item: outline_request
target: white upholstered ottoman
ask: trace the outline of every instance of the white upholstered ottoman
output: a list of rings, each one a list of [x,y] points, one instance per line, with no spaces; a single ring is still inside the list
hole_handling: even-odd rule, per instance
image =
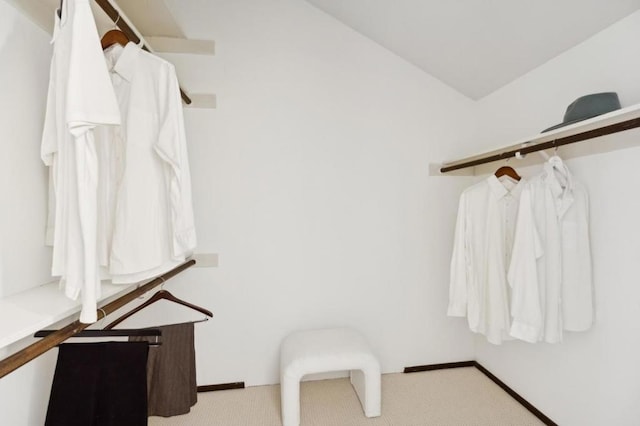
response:
[[[354,330],[347,328],[334,328],[294,332],[285,338],[281,347],[281,413],[284,426],[298,426],[300,422],[300,381],[302,377],[308,374],[350,370],[350,379],[363,408],[366,417],[375,417],[381,415],[381,380],[380,365],[363,336]]]

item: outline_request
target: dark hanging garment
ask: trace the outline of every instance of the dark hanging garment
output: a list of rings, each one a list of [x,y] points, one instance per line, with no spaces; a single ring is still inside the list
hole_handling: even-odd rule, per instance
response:
[[[166,417],[188,413],[191,407],[197,403],[197,395],[196,372],[194,340],[194,323],[186,323],[154,327],[160,329],[162,334],[160,346],[149,348],[147,369],[148,405],[148,415]],[[154,337],[130,336],[129,341],[153,341]]]
[[[147,411],[146,368],[148,349],[148,344],[143,342],[101,342],[99,343],[77,343],[60,345],[50,398],[45,422],[45,426],[147,426]]]

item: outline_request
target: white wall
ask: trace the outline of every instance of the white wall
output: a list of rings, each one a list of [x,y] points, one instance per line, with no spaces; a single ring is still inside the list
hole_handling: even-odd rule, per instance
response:
[[[591,210],[591,228],[595,289],[596,323],[592,330],[584,333],[566,333],[564,343],[556,345],[511,342],[495,347],[477,338],[477,360],[559,424],[569,426],[640,425],[640,371],[636,366],[640,353],[640,326],[638,320],[640,293],[636,269],[640,252],[640,199],[637,195],[637,183],[640,179],[640,143],[634,148],[572,159],[567,162],[575,177],[583,182],[590,192]],[[636,13],[481,101],[479,105],[479,123],[482,128],[478,140],[487,147],[509,143],[560,122],[567,105],[581,95],[603,91],[617,91],[624,107],[640,102],[640,13]],[[640,137],[638,129],[596,140],[594,144],[623,144]],[[538,166],[520,171],[526,176],[540,171]],[[559,150],[561,157],[566,149]]]
[[[47,184],[47,171],[40,159],[40,140],[48,80],[51,51],[49,36],[4,2],[0,1],[0,101],[0,123],[2,154],[0,158],[0,197],[2,204],[0,211],[0,296],[6,296],[50,281],[50,249],[44,247],[44,230],[46,218]],[[43,425],[55,358],[55,350],[47,354],[0,380],[0,425]],[[0,350],[0,357],[4,357],[7,352]]]
[[[178,296],[214,310],[214,319],[197,327],[198,383],[207,384],[244,380],[248,385],[278,382],[279,343],[286,334],[296,329],[342,325],[354,326],[367,335],[387,371],[398,371],[408,365],[472,359],[473,337],[464,333],[464,325],[443,316],[447,296],[448,262],[454,210],[463,181],[428,178],[428,163],[450,155],[457,142],[467,139],[472,102],[304,2],[295,0],[194,1],[189,17],[176,1],[176,16],[189,21],[189,36],[216,39],[218,52],[214,58],[173,55],[183,85],[194,92],[216,92],[219,106],[216,110],[186,110],[186,115],[200,251],[220,254],[219,269],[191,269],[165,286]],[[47,35],[10,7],[0,1],[0,84],[3,115],[0,122],[5,146],[1,183],[4,203],[18,205],[17,210],[2,209],[2,279],[0,291],[5,296],[49,281],[49,251],[41,246],[46,200],[46,172],[39,159],[39,143],[51,51]],[[42,425],[55,359],[55,350],[0,380],[0,424]],[[132,326],[172,322],[185,314],[161,302],[127,322]]]
[[[177,55],[168,57],[177,65],[183,85],[191,90],[217,93],[218,109],[186,112],[200,251],[220,254],[220,268],[194,270],[167,285],[184,299],[197,301],[214,311],[214,320],[197,326],[198,382],[204,384],[244,380],[249,385],[278,382],[279,344],[284,336],[295,329],[348,325],[364,332],[380,357],[384,371],[400,371],[404,366],[474,358],[472,338],[464,332],[464,325],[445,317],[449,257],[457,193],[466,184],[461,180],[428,177],[428,163],[448,156],[458,141],[466,139],[472,102],[301,0],[245,1],[192,1],[188,9],[179,2],[170,3],[189,37],[216,40],[216,55],[211,59]]]
[[[0,212],[0,296],[9,295],[47,281],[49,277],[50,250],[43,245],[47,196],[46,191],[47,171],[40,160],[40,140],[44,110],[43,100],[47,90],[50,55],[49,37],[5,2],[0,2],[0,92],[0,128],[2,132],[2,155],[0,159],[0,191],[3,207]]]

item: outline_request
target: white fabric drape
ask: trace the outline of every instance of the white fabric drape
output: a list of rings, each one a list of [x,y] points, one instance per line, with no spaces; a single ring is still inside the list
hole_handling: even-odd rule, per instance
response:
[[[509,338],[510,319],[507,274],[514,234],[520,194],[525,183],[524,180],[515,183],[505,176],[502,181],[492,175],[485,180],[465,190],[460,198],[451,266],[450,294],[448,316],[466,316],[471,330],[485,335],[490,342],[497,344]]]
[[[93,130],[98,126],[120,124],[120,116],[116,100],[109,79],[100,47],[97,31],[88,0],[70,0],[64,2],[60,17],[56,12],[53,40],[54,44],[46,111],[41,148],[41,156],[44,163],[50,167],[50,197],[47,242],[53,245],[52,276],[58,276],[67,296],[76,300],[80,295],[83,303],[79,321],[87,323],[96,321],[96,300],[100,294],[100,282],[98,274],[96,243],[97,199],[97,163]]]
[[[180,94],[175,71],[172,65],[131,43],[123,48],[118,45],[104,55],[88,0],[65,0],[60,16],[56,13],[49,89],[41,149],[42,160],[50,169],[50,194],[46,238],[47,244],[53,245],[52,275],[59,276],[67,297],[82,300],[81,322],[88,323],[96,321],[101,278],[110,278],[116,283],[137,282],[165,272],[181,263],[195,249],[196,237],[193,216],[190,174]]]
[[[540,341],[551,343],[561,342],[563,331],[585,331],[591,327],[593,320],[593,291],[589,234],[588,196],[585,188],[575,180],[566,166],[559,157],[553,156],[545,165],[542,173],[526,181],[522,179],[513,189],[506,188],[494,175],[462,192],[460,200],[453,247],[448,316],[466,316],[471,330],[485,335],[488,341],[495,344],[514,338],[533,343]],[[507,197],[517,198],[517,208],[509,208]]]

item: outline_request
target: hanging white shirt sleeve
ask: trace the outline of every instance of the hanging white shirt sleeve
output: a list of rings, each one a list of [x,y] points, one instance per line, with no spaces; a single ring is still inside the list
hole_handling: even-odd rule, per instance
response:
[[[507,277],[511,288],[511,314],[513,318],[510,333],[512,337],[532,343],[539,341],[543,327],[543,319],[537,268],[537,261],[543,254],[543,250],[539,235],[537,231],[533,214],[533,208],[530,189],[525,188],[521,195],[511,260]]]
[[[457,219],[455,229],[453,249],[450,271],[449,303],[447,313],[448,316],[454,316],[463,317],[467,314],[468,290],[467,264],[466,237],[466,198],[464,192],[460,198]]]
[[[53,243],[52,264],[52,275],[58,276],[67,296],[75,300],[82,293],[82,311],[80,317],[81,322],[94,322],[96,317],[95,305],[100,283],[95,272],[95,192],[96,162],[91,129],[97,124],[112,125],[120,123],[120,115],[107,72],[89,0],[70,0],[64,2],[60,17],[56,13],[53,40],[54,46],[50,74],[50,81],[41,150],[41,157],[50,170],[52,182],[47,229],[46,242]]]
[[[121,120],[119,108],[101,48],[95,21],[88,0],[76,0],[75,15],[73,23],[69,62],[69,69],[66,102],[66,122],[71,133],[77,137],[97,125],[119,125]]]
[[[56,95],[55,79],[52,79],[49,84],[41,147],[41,158],[44,164],[48,166],[49,178],[47,220],[45,234],[45,244],[52,247],[54,243],[54,237],[56,216],[55,212],[56,206],[54,178],[55,180],[54,165],[55,157],[58,151],[57,146],[57,134],[58,134],[55,115]],[[53,60],[50,67],[50,75],[54,74],[53,64]]]
[[[93,132],[96,125],[116,125],[120,123],[120,112],[102,52],[95,22],[88,1],[78,0],[75,5],[69,62],[66,103],[66,121],[69,131],[75,137],[75,164],[79,223],[82,246],[83,265],[81,288],[82,309],[80,315],[80,323],[91,323],[97,320],[97,300],[100,296],[100,283],[97,253],[97,183],[98,165]],[[77,289],[67,287],[67,294],[72,297]]]
[[[168,164],[167,185],[169,189],[171,234],[172,238],[172,256],[177,259],[191,254],[196,245],[196,237],[192,203],[191,182],[181,97],[178,83],[174,67],[167,62],[168,71],[166,75],[167,82],[162,89],[166,91],[161,98],[165,101],[162,111],[161,124],[158,141],[155,147],[159,155]]]

